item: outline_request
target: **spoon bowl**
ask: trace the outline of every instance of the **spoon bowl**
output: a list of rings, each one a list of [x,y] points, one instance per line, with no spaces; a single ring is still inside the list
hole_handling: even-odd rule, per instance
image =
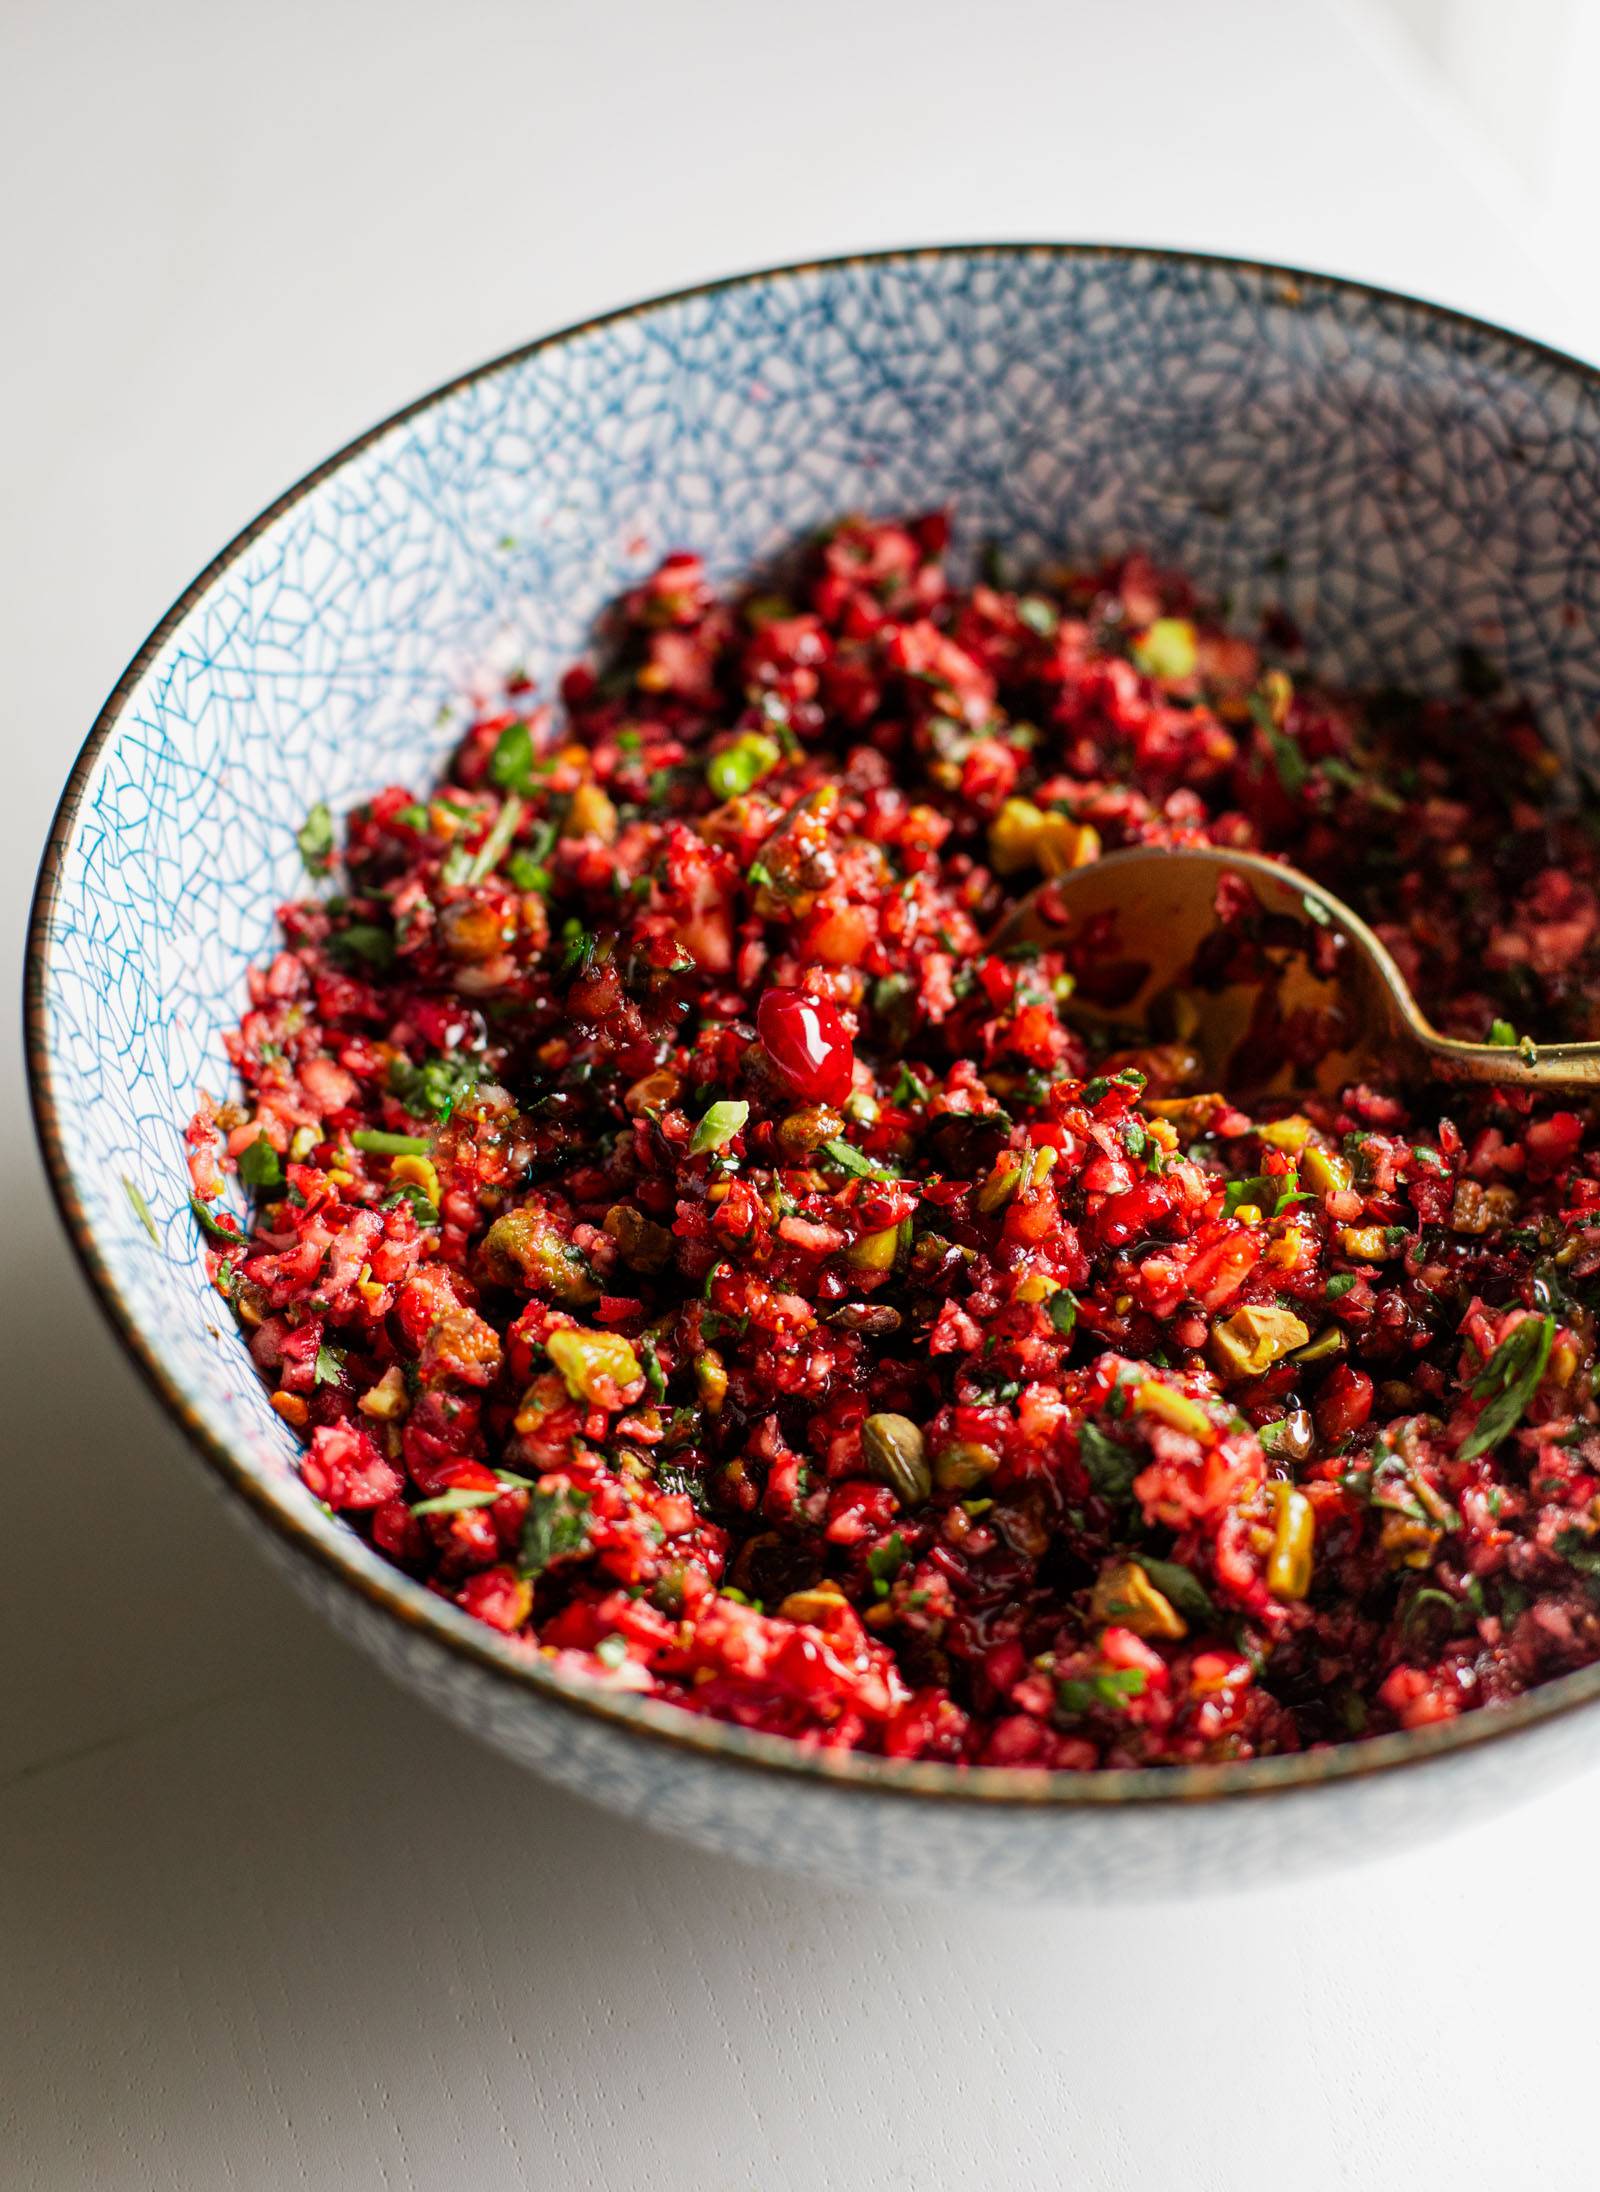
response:
[[[1329,1092],[1368,1075],[1549,1090],[1600,1088],[1600,1042],[1486,1044],[1442,1036],[1424,1016],[1395,960],[1371,928],[1334,892],[1289,865],[1257,854],[1208,846],[1148,846],[1119,851],[1043,883],[1011,910],[989,939],[994,949],[1059,948],[1083,957],[1072,1002],[1073,1017],[1117,1032],[1180,1039],[1197,1052],[1213,1085],[1232,1091],[1311,1085]],[[1219,897],[1242,889],[1226,924],[1219,913]]]

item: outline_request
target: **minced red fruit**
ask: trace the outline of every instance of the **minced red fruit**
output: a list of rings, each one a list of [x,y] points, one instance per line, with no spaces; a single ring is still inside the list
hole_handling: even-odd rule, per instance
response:
[[[1310,680],[1282,617],[1257,642],[1225,628],[1182,579],[1132,557],[1102,571],[953,585],[937,517],[839,526],[814,547],[791,595],[714,593],[694,556],[673,555],[612,612],[601,664],[571,669],[554,704],[519,686],[465,731],[442,783],[385,789],[336,826],[319,805],[300,836],[312,878],[229,1046],[243,1097],[202,1107],[188,1138],[208,1264],[303,1451],[307,1488],[429,1588],[559,1668],[802,1742],[910,1758],[1076,1769],[1243,1758],[1448,1718],[1600,1657],[1600,1415],[1593,1388],[1600,1273],[1600,1142],[1589,1109],[1510,1092],[1366,1085],[1297,1098],[1206,1088],[1183,1042],[1092,1042],[1074,1023],[1073,991],[1109,979],[1103,952],[988,948],[998,918],[1041,880],[1129,843],[1205,841],[1284,854],[1362,908],[1446,1031],[1494,1041],[1600,1034],[1600,859],[1529,718],[1473,656],[1454,700],[1336,694]],[[255,1197],[248,1236],[216,1204],[232,1169]],[[1312,1060],[1327,1030],[1279,1027],[1282,1056]]]

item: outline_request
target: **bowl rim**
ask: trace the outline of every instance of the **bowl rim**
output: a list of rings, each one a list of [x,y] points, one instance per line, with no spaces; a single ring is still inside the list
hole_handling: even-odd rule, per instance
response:
[[[1135,243],[1023,241],[914,245],[797,261],[694,283],[579,320],[473,366],[400,407],[335,450],[260,511],[208,562],[157,623],[121,674],[86,735],[58,801],[36,879],[25,945],[24,1044],[30,1106],[54,1201],[82,1274],[120,1346],[213,1475],[293,1555],[503,1688],[713,1768],[764,1773],[822,1788],[956,1805],[1077,1812],[1253,1800],[1415,1767],[1530,1732],[1592,1704],[1600,1694],[1600,1661],[1532,1688],[1513,1700],[1442,1723],[1314,1750],[1218,1764],[1105,1769],[1079,1774],[1032,1768],[964,1766],[813,1749],[558,1672],[382,1562],[371,1568],[357,1557],[370,1551],[352,1532],[326,1539],[278,1500],[185,1398],[135,1316],[99,1249],[79,1195],[57,1118],[50,1043],[50,949],[63,863],[94,767],[147,668],[218,578],[282,515],[382,437],[481,381],[596,331],[720,293],[865,268],[985,258],[1064,259],[1218,271],[1276,287],[1280,301],[1297,306],[1306,287],[1362,308],[1393,306],[1522,352],[1578,380],[1600,399],[1600,368],[1556,347],[1464,311],[1376,284],[1275,261]]]

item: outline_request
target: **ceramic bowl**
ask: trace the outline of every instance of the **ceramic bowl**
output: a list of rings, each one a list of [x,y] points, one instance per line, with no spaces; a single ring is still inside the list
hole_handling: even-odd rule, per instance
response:
[[[1383,1848],[1535,1785],[1592,1751],[1600,1665],[1551,1683],[1502,1710],[1330,1751],[1212,1768],[1075,1776],[833,1759],[560,1677],[419,1588],[318,1507],[295,1477],[295,1448],[205,1280],[187,1200],[182,1131],[201,1089],[230,1086],[222,1041],[299,871],[293,835],[314,799],[349,805],[387,781],[427,779],[451,740],[440,715],[487,666],[521,662],[547,691],[602,604],[672,546],[694,547],[727,579],[837,513],[953,506],[958,552],[994,535],[1022,554],[1095,555],[1137,543],[1188,568],[1246,619],[1271,597],[1304,622],[1319,669],[1355,680],[1448,685],[1461,640],[1486,648],[1535,704],[1568,758],[1593,762],[1600,697],[1600,374],[1492,327],[1391,294],[1282,269],[1141,250],[1024,246],[915,251],[770,272],[674,296],[573,328],[471,374],[377,428],[305,480],[239,535],[161,622],[104,708],[72,773],[44,861],[29,955],[29,1046],[37,1117],[56,1195],[101,1307],[237,1514],[302,1592],[397,1679],[528,1766],[601,1802],[713,1847],[842,1880],[1010,1896],[1151,1894]]]

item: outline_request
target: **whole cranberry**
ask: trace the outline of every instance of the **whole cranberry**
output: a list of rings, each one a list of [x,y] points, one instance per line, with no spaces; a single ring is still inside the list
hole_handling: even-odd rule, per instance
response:
[[[760,1041],[773,1067],[797,1096],[812,1102],[838,1103],[847,1096],[852,1086],[854,1057],[852,1041],[834,1005],[795,989],[769,989],[762,995],[756,1013]]]

